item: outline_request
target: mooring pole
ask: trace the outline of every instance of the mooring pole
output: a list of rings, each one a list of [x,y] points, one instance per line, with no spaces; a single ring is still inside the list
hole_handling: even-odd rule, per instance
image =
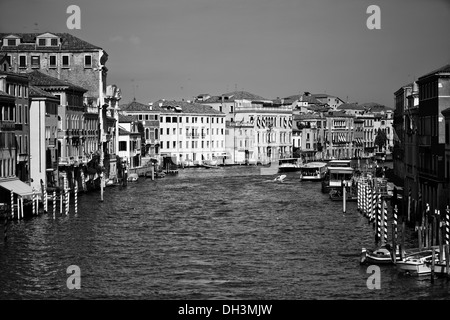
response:
[[[343,213],[346,213],[346,183],[345,179],[342,183],[343,191]]]

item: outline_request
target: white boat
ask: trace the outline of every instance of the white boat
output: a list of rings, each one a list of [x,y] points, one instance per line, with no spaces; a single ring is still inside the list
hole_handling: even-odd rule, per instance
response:
[[[427,249],[422,251],[408,255],[402,260],[396,262],[397,269],[399,272],[417,276],[427,275],[431,274],[431,269],[432,249]],[[435,254],[435,260],[437,257],[438,251],[436,249]]]
[[[302,161],[301,158],[286,158],[284,159],[279,159],[278,168],[278,172],[286,172],[299,171],[302,165]]]
[[[361,258],[360,264],[366,263],[373,264],[389,264],[393,263],[392,254],[392,248],[390,244],[385,244],[375,250],[367,249],[362,247]],[[400,253],[399,248],[397,245],[396,254],[396,260],[400,260]]]
[[[134,173],[132,173],[127,177],[127,181],[132,182],[133,182],[137,181],[139,177],[138,178],[138,174]]]
[[[281,175],[277,176],[274,180],[275,181],[283,182],[286,177],[286,175]]]
[[[327,172],[322,182],[322,192],[329,193],[333,189],[342,189],[343,183],[345,181],[347,187],[353,187],[353,179],[354,169],[350,167],[332,167],[328,166]]]
[[[206,168],[218,168],[218,161],[214,159],[212,160],[203,160],[202,162],[202,166]]]
[[[435,274],[442,274],[447,275],[447,271],[446,262],[445,260],[441,262],[440,263],[438,259],[435,260],[435,265],[434,270]],[[431,259],[430,261],[426,263],[429,264],[431,268],[432,267],[431,263]]]
[[[301,166],[300,171],[300,180],[306,180],[319,181],[323,180],[326,174],[327,170],[327,163],[323,162],[310,162]]]

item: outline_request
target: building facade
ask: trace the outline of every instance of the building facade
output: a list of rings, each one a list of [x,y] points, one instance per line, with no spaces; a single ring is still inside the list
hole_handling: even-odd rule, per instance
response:
[[[17,142],[16,175],[22,181],[29,182],[30,178],[29,165],[29,160],[30,154],[29,150],[30,146],[30,122],[29,99],[29,81],[27,76],[12,72],[0,71],[0,90],[9,94],[15,96],[16,111],[15,118],[15,133]]]
[[[55,184],[53,172],[57,169],[57,153],[58,155],[57,144],[58,112],[59,99],[55,96],[35,86],[30,86],[29,94],[31,102],[30,107],[30,119],[34,119],[30,123],[30,164],[31,186],[40,193],[47,186],[54,186]]]
[[[138,125],[144,133],[144,139],[142,142],[141,154],[144,163],[148,162],[152,158],[156,159],[159,157],[160,143],[160,116],[163,109],[153,103],[145,104],[133,100],[131,103],[119,105],[121,114],[135,117],[140,124]]]
[[[173,164],[194,165],[202,164],[206,160],[212,160],[216,158],[222,158],[226,156],[225,137],[225,114],[216,110],[210,106],[184,101],[159,100],[153,103],[153,106],[157,105],[161,109],[160,114],[160,156],[171,157]]]
[[[418,140],[419,144],[418,149],[419,158],[418,177],[419,187],[424,203],[429,203],[431,211],[438,210],[443,211],[448,202],[450,196],[447,191],[445,177],[445,123],[442,111],[450,107],[450,65],[446,65],[434,71],[419,78],[417,82],[419,87],[419,112],[418,119],[419,123],[418,130]]]

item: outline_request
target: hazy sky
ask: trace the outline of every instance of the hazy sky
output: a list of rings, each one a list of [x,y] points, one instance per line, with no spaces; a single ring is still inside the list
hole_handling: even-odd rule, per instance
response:
[[[236,90],[244,90],[270,99],[306,92],[335,94],[344,100],[363,102],[376,102],[392,106],[394,99],[393,92],[420,76],[450,62],[450,0],[188,0],[110,0],[106,1],[92,0],[75,1],[57,0],[0,0],[0,32],[68,32],[106,50],[108,54],[108,84],[116,84],[121,88],[124,102],[130,102],[135,94],[137,101],[146,102],[161,99],[189,99],[200,93],[219,94]],[[65,11],[73,3],[81,8],[81,30],[69,30],[65,24],[69,16]],[[370,30],[365,26],[370,14],[365,13],[369,5],[378,5],[381,10],[381,30]]]

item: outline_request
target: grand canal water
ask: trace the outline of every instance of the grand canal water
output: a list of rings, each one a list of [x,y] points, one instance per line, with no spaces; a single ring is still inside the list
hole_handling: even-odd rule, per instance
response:
[[[10,224],[8,244],[0,243],[0,299],[68,299],[272,299],[449,299],[449,282],[439,278],[432,284],[428,277],[423,280],[399,275],[392,266],[381,267],[381,290],[367,289],[367,266],[359,266],[360,247],[372,248],[374,243],[373,229],[356,210],[356,203],[348,203],[346,215],[342,211],[342,203],[329,201],[328,195],[320,193],[320,183],[300,182],[296,173],[289,173],[285,183],[272,183],[273,175],[260,175],[260,167],[241,167],[210,169],[193,168],[181,170],[178,176],[170,176],[154,181],[142,178],[124,188],[114,187],[106,189],[103,204],[98,193],[80,195],[77,215],[73,210],[66,216],[48,214]],[[71,265],[78,265],[81,271],[81,290],[69,290],[65,284],[69,275],[65,270]]]

